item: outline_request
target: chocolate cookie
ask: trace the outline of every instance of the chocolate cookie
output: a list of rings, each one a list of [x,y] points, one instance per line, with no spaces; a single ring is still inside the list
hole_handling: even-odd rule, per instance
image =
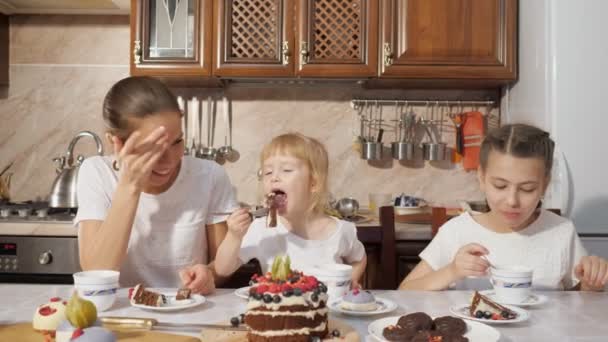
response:
[[[465,335],[467,328],[466,323],[462,319],[450,316],[445,316],[443,317],[439,317],[434,320],[434,329],[444,334],[459,335]]]
[[[418,312],[410,314],[400,317],[400,318],[397,324],[406,330],[416,332],[422,330],[431,330],[433,326],[433,321],[431,317],[425,313],[421,312]]]
[[[402,327],[394,325],[390,325],[383,329],[383,337],[389,341],[410,341],[410,338],[411,340],[413,333],[409,330],[403,329]]]

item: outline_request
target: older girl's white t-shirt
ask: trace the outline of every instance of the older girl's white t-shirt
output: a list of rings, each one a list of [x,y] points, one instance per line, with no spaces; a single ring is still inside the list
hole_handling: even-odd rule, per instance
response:
[[[266,218],[259,218],[253,221],[243,239],[239,257],[241,262],[245,263],[253,259],[258,259],[263,273],[267,272],[270,268],[275,256],[289,255],[291,262],[292,269],[305,271],[311,267],[323,264],[340,264],[358,262],[365,256],[364,246],[358,239],[355,225],[351,222],[336,219],[337,228],[328,238],[321,240],[309,240],[292,233],[279,221],[277,227],[271,228],[266,227]]]
[[[174,183],[167,191],[157,195],[141,193],[127,249],[127,257],[120,270],[120,286],[131,286],[140,282],[155,287],[178,287],[180,283],[178,272],[183,267],[198,263],[207,263],[207,243],[205,225],[225,221],[227,216],[216,216],[211,213],[230,212],[238,207],[233,188],[225,171],[215,162],[184,156],[179,173]],[[79,208],[73,224],[77,225],[84,220],[105,220],[118,182],[118,172],[112,169],[110,156],[97,156],[86,159],[79,169],[77,192]]]
[[[463,246],[470,243],[477,243],[487,248],[490,253],[487,257],[495,266],[525,266],[533,269],[533,288],[543,290],[553,290],[570,289],[580,282],[574,275],[574,268],[587,253],[581,242],[571,221],[565,218],[548,211],[542,210],[536,220],[522,231],[509,233],[496,233],[476,222],[470,213],[464,213],[450,220],[440,228],[437,234],[431,242],[420,254],[421,259],[425,260],[433,269],[437,270],[451,263],[459,249]],[[478,278],[468,277],[454,284],[450,288],[479,290],[492,288],[488,278]]]

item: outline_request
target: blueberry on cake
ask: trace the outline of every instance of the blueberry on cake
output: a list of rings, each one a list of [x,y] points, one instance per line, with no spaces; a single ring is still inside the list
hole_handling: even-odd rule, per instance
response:
[[[328,335],[328,309],[326,305],[328,297],[326,285],[319,281],[314,277],[290,269],[290,257],[278,257],[274,260],[271,272],[261,276],[253,275],[244,321],[249,328],[247,337],[249,342],[277,342],[281,341],[298,342],[307,342],[314,338],[322,339]]]

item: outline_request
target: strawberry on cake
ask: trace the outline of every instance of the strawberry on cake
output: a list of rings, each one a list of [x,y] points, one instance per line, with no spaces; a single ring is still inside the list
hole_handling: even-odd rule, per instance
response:
[[[248,336],[248,342],[277,342],[281,341],[300,342],[307,342],[313,337],[323,338],[328,335],[328,328],[327,287],[314,277],[305,275],[301,272],[291,270],[289,257],[284,258],[278,257],[273,261],[272,271],[262,276],[254,275],[244,320],[249,327]]]

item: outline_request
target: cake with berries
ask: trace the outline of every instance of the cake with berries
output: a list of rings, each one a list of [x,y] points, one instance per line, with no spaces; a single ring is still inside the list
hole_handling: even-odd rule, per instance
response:
[[[508,320],[517,318],[517,313],[510,309],[493,301],[489,298],[475,291],[469,308],[469,312],[470,316],[481,319],[502,320]]]
[[[53,338],[55,337],[55,332],[62,321],[66,320],[66,308],[67,302],[58,297],[52,297],[48,303],[39,306],[35,311],[32,322],[34,329],[46,336]]]
[[[272,270],[265,275],[253,275],[244,321],[249,328],[247,337],[249,342],[269,342],[282,341],[297,342],[301,341],[307,342],[312,338],[325,338],[328,334],[328,309],[326,305],[328,297],[326,285],[319,281],[315,277],[306,275],[301,272],[291,270],[289,257],[276,257],[273,263]]]
[[[340,303],[340,307],[344,310],[355,311],[363,311],[363,312],[376,310],[378,307],[376,300],[372,293],[369,291],[357,289],[353,289],[348,291],[346,295],[342,299]]]
[[[154,306],[158,307],[166,304],[167,300],[164,295],[150,290],[145,288],[144,284],[138,284],[133,288],[129,289],[129,295],[130,301],[132,305],[138,305]]]

